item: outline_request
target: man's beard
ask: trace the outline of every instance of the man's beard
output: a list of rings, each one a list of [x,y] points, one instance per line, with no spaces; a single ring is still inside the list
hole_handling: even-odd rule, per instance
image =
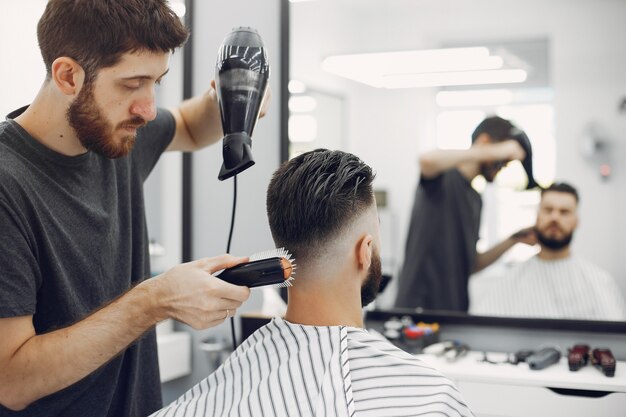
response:
[[[488,183],[492,183],[495,179],[496,176],[499,172],[506,164],[502,161],[496,161],[491,163],[485,163],[481,164],[480,169],[480,173],[485,179]]]
[[[371,264],[369,268],[367,277],[361,287],[361,297],[362,307],[365,307],[375,299],[379,292],[382,276],[382,272],[380,254],[373,252]]]
[[[98,107],[95,101],[93,83],[85,84],[77,97],[67,110],[66,116],[70,125],[75,131],[78,138],[83,146],[88,149],[108,158],[113,159],[122,157],[128,154],[132,149],[136,139],[136,135],[129,135],[122,137],[119,143],[116,143],[113,138],[114,130],[108,122],[102,112]],[[145,125],[145,120],[138,116],[119,124],[117,128],[130,127],[139,127]]]
[[[541,245],[549,249],[554,250],[559,250],[569,246],[573,237],[573,232],[566,234],[560,239],[548,237],[540,231],[536,230],[537,239]]]

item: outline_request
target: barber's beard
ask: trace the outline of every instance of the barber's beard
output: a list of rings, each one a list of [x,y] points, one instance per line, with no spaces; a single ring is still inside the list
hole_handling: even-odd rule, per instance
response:
[[[368,271],[368,275],[362,285],[361,290],[361,297],[362,307],[366,306],[375,300],[379,292],[382,276],[382,272],[380,256],[378,253],[373,253],[372,257],[372,261]]]
[[[559,250],[565,248],[569,246],[573,237],[573,232],[565,235],[560,239],[548,237],[540,231],[536,230],[537,239],[542,246],[548,249],[553,250]]]
[[[499,172],[506,164],[502,161],[496,161],[494,162],[481,164],[480,169],[480,173],[485,179],[488,183],[492,183],[495,179],[496,176]]]
[[[111,159],[119,158],[127,155],[132,149],[136,139],[136,135],[127,135],[122,137],[118,142],[114,140],[114,130],[95,101],[93,83],[85,84],[77,97],[67,110],[66,116],[70,125],[75,131],[82,145],[87,149]],[[144,119],[140,117],[135,117],[119,124],[118,129],[127,126],[140,127],[146,123]]]

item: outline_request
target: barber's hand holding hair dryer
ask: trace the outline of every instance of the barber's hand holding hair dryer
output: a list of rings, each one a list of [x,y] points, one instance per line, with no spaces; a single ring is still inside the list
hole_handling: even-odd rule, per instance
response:
[[[515,160],[520,161],[527,176],[526,190],[540,187],[534,179],[532,161],[532,148],[530,140],[524,131],[516,127],[512,127],[507,135],[508,139],[495,143],[486,138],[482,144],[478,139],[475,148],[478,152],[483,154],[484,160],[493,162],[484,164],[481,173],[490,183],[504,166]],[[501,256],[504,252],[517,243],[523,243],[532,246],[538,243],[534,226],[530,226],[516,232],[486,252],[477,257],[476,271],[483,269],[491,264]]]
[[[251,136],[258,118],[264,114],[269,102],[268,82],[270,69],[261,37],[252,28],[239,28],[233,30],[224,40],[219,50],[216,68],[216,81],[211,82],[216,90],[224,135],[223,142],[223,163],[218,178],[223,181],[243,171],[255,164],[251,150],[252,145]],[[186,323],[197,329],[212,327],[233,316],[236,310],[249,296],[249,289],[234,284],[242,284],[235,281],[226,282],[226,274],[222,275],[222,279],[206,279],[208,274],[213,274],[223,269],[235,266],[248,259],[225,256],[201,260],[178,266],[158,277],[162,286],[177,289],[169,292],[170,298],[164,297],[170,307],[169,316]]]

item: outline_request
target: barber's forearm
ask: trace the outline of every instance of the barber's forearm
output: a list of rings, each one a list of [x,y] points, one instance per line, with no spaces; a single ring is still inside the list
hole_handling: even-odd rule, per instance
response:
[[[166,318],[165,313],[154,303],[156,286],[146,281],[128,292],[110,304],[71,326],[48,333],[31,337],[18,349],[6,366],[0,373],[3,403],[9,401],[5,406],[15,409],[23,409],[36,400],[63,389],[85,377],[109,361],[159,321]]]
[[[474,162],[482,159],[483,155],[474,148],[470,148],[465,150],[436,150],[425,153],[421,155],[419,160],[420,164],[420,169],[421,175],[427,178],[433,178],[450,169],[457,167],[461,164],[468,162]]]
[[[479,253],[477,254],[475,266],[473,272],[478,272],[483,269],[489,266],[502,256],[505,252],[511,248],[516,242],[511,238],[507,238],[487,251],[483,253]]]

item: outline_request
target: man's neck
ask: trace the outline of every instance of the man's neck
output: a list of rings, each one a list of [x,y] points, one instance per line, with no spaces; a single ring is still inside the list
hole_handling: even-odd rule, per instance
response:
[[[467,180],[471,182],[474,178],[480,174],[480,163],[474,162],[465,162],[458,165],[457,169]]]
[[[343,288],[328,288],[333,285],[323,286],[323,283],[333,282],[333,280],[324,280],[321,285],[315,286],[309,285],[305,288],[303,283],[301,288],[297,288],[298,282],[306,280],[314,281],[307,277],[299,276],[294,283],[294,287],[289,289],[289,296],[287,312],[284,318],[290,322],[300,324],[318,326],[336,326],[340,325],[360,328],[364,327],[361,305],[360,292],[351,293]]]
[[[568,258],[571,254],[570,247],[568,246],[557,250],[553,249],[545,248],[547,247],[542,246],[540,251],[538,255],[537,255],[540,259],[545,260],[559,260]]]
[[[44,85],[35,98],[30,106],[21,114],[15,118],[15,121],[35,139],[45,146],[61,154],[69,156],[75,156],[87,152],[76,136],[74,129],[68,123],[65,112],[67,108],[53,98],[54,92],[51,91]]]

